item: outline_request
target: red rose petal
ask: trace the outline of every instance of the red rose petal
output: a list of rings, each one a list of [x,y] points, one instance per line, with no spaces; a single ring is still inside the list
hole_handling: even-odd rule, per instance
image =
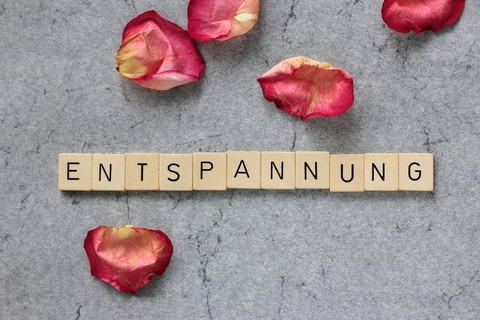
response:
[[[447,25],[457,21],[465,5],[465,0],[385,0],[382,9],[382,17],[386,24],[392,29],[398,32],[407,33],[412,30],[416,33],[432,30],[437,31]]]
[[[118,290],[122,292],[129,292],[135,294],[140,287],[151,281],[153,275],[161,275],[168,266],[173,252],[173,247],[169,238],[162,231],[138,228],[128,225],[122,228],[108,227],[102,227],[89,231],[84,242],[84,247],[90,261],[91,269],[91,274],[110,284]]]
[[[116,60],[118,65],[117,69],[121,75],[145,87],[158,90],[165,90],[200,79],[200,75],[205,67],[204,60],[198,53],[189,34],[177,25],[163,18],[154,11],[148,11],[130,21],[124,29],[122,44],[118,52]]]
[[[328,117],[342,114],[351,107],[354,101],[353,84],[353,78],[344,70],[339,68],[335,68],[328,63],[315,61],[306,57],[298,57],[284,60],[262,76],[258,80],[262,88],[265,99],[276,104],[278,108],[286,111],[294,116],[302,117],[302,120],[317,116],[324,116]]]
[[[246,33],[254,26],[258,19],[259,5],[261,0],[191,0],[188,9],[188,26],[189,34],[198,41],[219,40],[224,40]]]

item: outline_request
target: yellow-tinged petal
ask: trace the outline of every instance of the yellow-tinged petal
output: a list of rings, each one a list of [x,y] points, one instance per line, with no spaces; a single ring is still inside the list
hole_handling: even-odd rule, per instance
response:
[[[304,57],[296,57],[282,61],[258,79],[263,91],[264,96],[266,100],[275,102],[278,108],[284,110],[293,115],[301,117],[305,120],[311,117],[320,116],[332,116],[341,114],[351,107],[354,101],[353,88],[353,80],[349,74],[343,69],[333,67],[330,63],[324,62],[320,62]]]

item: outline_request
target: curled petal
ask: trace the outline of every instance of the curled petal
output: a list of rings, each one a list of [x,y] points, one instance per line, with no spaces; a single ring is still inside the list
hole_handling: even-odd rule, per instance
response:
[[[262,76],[258,80],[262,88],[265,99],[276,104],[278,108],[286,111],[294,116],[302,117],[302,120],[317,116],[324,116],[328,117],[342,114],[351,107],[354,101],[353,80],[351,76],[343,69],[334,67],[328,63],[315,61],[306,57],[296,57],[282,61]]]
[[[122,228],[108,227],[102,227],[89,231],[84,242],[84,247],[90,261],[92,276],[96,276],[122,292],[129,292],[135,294],[140,287],[151,281],[153,275],[161,275],[168,266],[173,252],[173,247],[169,238],[162,231],[138,228],[128,225]]]
[[[447,25],[457,21],[462,11],[465,4],[465,0],[385,0],[382,9],[382,17],[386,24],[392,29],[398,32],[407,33],[412,30],[416,33],[432,30],[437,31]]]
[[[188,26],[189,34],[198,41],[219,40],[225,40],[246,33],[254,26],[258,19],[260,0],[191,0],[188,9]]]
[[[204,61],[197,51],[189,34],[177,25],[163,18],[154,11],[148,11],[130,21],[124,29],[123,40],[116,58],[118,66],[117,70],[123,76],[145,87],[158,90],[165,90],[200,79],[200,75],[205,67]]]

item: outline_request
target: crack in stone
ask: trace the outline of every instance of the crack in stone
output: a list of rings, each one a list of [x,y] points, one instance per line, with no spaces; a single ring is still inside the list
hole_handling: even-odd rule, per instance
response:
[[[180,197],[177,199],[174,197],[169,193],[166,194],[170,197],[168,198],[170,198],[175,201],[175,205],[171,208],[171,210],[175,210],[178,207],[179,203],[183,200]]]
[[[201,253],[201,246],[202,244],[199,239],[200,235],[200,232],[195,238],[197,249],[199,256],[203,258],[201,262],[202,269],[201,267],[200,272],[200,273],[202,280],[202,284],[204,287],[206,291],[206,303],[207,313],[209,317],[209,319],[213,319],[211,310],[210,301],[210,293],[211,295],[210,289],[208,285],[209,280],[207,274],[207,268],[209,263],[209,259],[207,255]]]
[[[297,136],[296,128],[294,125],[293,134],[294,132],[292,146],[291,148],[291,151],[294,151],[296,146]]]
[[[297,3],[295,0],[292,0],[292,3],[290,7],[290,11],[286,20],[283,24],[282,27],[282,39],[284,42],[291,43],[291,40],[286,40],[285,38],[285,34],[288,28],[289,23],[292,18],[296,18],[295,11],[295,7]]]
[[[283,307],[284,297],[284,292],[285,276],[280,276],[281,280],[280,284],[281,288],[281,298],[280,305],[277,311],[277,312],[279,316],[281,312]]]
[[[130,125],[130,129],[133,129],[138,126],[144,123],[146,120],[143,120],[139,122],[134,124],[131,126]]]
[[[346,7],[345,7],[337,12],[337,15],[339,15],[343,13],[345,11],[350,7],[350,4],[352,4],[352,8],[353,7],[359,3],[363,3],[362,0],[355,0],[352,2],[348,2],[346,3]],[[350,17],[353,15],[349,13],[348,16]]]
[[[422,145],[426,146],[427,152],[431,152],[432,150],[431,146],[442,143],[447,143],[450,141],[442,134],[444,137],[445,138],[434,141],[430,141],[430,132],[427,127],[423,127],[423,132],[425,136],[425,141]]]
[[[25,203],[30,196],[31,194],[31,192],[27,194],[21,201],[21,208],[19,209],[24,210],[25,208]]]
[[[425,136],[425,143],[422,145],[425,145],[428,152],[431,152],[430,143],[430,134],[426,127],[423,127],[423,132]]]
[[[74,205],[78,205],[80,203],[73,194],[71,197],[72,197],[72,201],[71,204]]]
[[[232,200],[235,195],[235,192],[232,188],[232,193],[230,197],[229,198],[228,205],[231,206],[232,206],[232,201],[234,200]],[[223,218],[223,214],[222,212],[222,216]]]
[[[76,314],[77,312],[77,318],[76,316],[75,320],[79,320],[81,316],[80,309],[81,311],[82,306],[81,304],[78,308]]]
[[[126,199],[125,201],[127,209],[127,220],[129,225],[131,224],[130,213],[129,196],[128,191],[125,191]]]
[[[219,134],[215,135],[212,135],[205,138],[203,138],[187,142],[181,143],[174,145],[175,147],[185,145],[191,144],[199,142],[206,140],[223,136],[223,134]]]
[[[2,238],[0,242],[2,244],[6,241],[11,237],[11,234],[5,234]]]
[[[457,293],[452,295],[448,297],[448,301],[444,299],[448,296],[447,295],[444,291],[443,297],[442,295],[442,300],[447,303],[448,308],[451,309],[452,307],[452,305],[451,304],[453,299],[458,297],[462,295],[465,291],[472,283],[477,276],[479,272],[479,270],[476,270],[474,274],[469,280],[469,282],[465,285],[460,287],[460,289]]]
[[[135,13],[137,14],[137,9],[135,4],[135,0],[131,0],[131,4],[128,0],[125,0],[125,3],[129,6],[133,8]]]

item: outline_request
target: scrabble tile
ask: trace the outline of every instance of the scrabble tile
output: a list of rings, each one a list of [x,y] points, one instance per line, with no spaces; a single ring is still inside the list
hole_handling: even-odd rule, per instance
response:
[[[159,154],[151,153],[152,154],[132,153],[126,154],[125,162],[126,168],[125,190],[159,190]]]
[[[238,189],[260,189],[261,185],[261,152],[252,152],[230,151],[227,154],[227,188]]]
[[[399,190],[406,191],[434,191],[434,158],[433,154],[399,154]]]
[[[92,154],[59,154],[59,169],[58,184],[59,190],[66,191],[88,191],[92,190],[91,181],[92,176],[91,172],[92,168]]]
[[[262,152],[261,183],[261,189],[295,189],[295,152]]]
[[[296,152],[296,189],[329,189],[330,183],[329,169],[330,165],[330,156],[329,152]]]
[[[365,158],[364,154],[351,154],[347,155],[330,155],[330,191],[335,192],[363,192],[365,189],[364,177],[365,163]]]
[[[94,154],[92,157],[92,190],[99,191],[125,191],[125,154]]]
[[[193,153],[193,190],[226,190],[226,166],[227,160],[226,153]]]
[[[165,191],[193,191],[193,159],[192,154],[161,154],[160,159],[159,178],[160,190]]]
[[[399,171],[398,170],[398,154],[378,154],[370,153],[365,155],[365,190],[370,191],[398,191],[399,187],[398,178]]]

